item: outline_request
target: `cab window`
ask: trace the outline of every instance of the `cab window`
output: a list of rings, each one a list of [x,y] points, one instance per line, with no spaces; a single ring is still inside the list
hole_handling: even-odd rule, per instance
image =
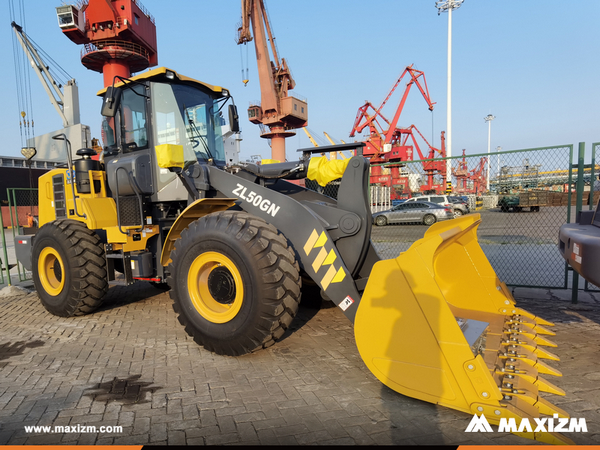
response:
[[[147,148],[148,142],[145,86],[139,85],[135,85],[123,90],[121,106],[121,122],[122,126],[121,135],[124,153],[142,148]]]

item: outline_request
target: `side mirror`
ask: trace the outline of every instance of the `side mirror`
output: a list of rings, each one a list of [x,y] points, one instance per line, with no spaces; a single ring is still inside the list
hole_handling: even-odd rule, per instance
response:
[[[116,112],[119,108],[121,99],[121,95],[122,91],[111,86],[112,87],[108,87],[104,96],[101,112],[101,116],[111,117],[115,117]]]
[[[229,116],[229,121],[231,129],[232,132],[236,132],[236,133],[240,131],[239,124],[239,117],[237,111],[237,107],[234,105],[229,104],[229,110],[228,108]]]

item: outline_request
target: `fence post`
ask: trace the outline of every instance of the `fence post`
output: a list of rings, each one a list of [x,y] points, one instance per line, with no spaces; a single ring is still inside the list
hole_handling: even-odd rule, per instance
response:
[[[591,210],[595,207],[594,200],[594,192],[595,178],[597,175],[595,172],[595,167],[596,163],[595,159],[596,153],[595,148],[596,150],[596,145],[594,142],[591,147],[591,159],[590,182],[590,189],[589,202],[588,200],[589,205],[588,209]]]
[[[582,210],[582,205],[584,182],[584,176],[585,143],[581,142],[580,141],[578,151],[577,175],[576,188],[576,213]],[[575,304],[578,303],[578,296],[579,274],[573,270],[572,294],[571,303]],[[571,208],[570,204],[567,208]]]

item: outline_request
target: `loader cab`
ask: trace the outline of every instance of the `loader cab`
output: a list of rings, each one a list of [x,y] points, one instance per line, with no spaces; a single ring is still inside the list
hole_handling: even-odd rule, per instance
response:
[[[223,122],[223,106],[230,96],[227,90],[184,77],[169,69],[161,68],[139,75],[100,92],[104,96],[102,110],[103,118],[102,129],[105,145],[104,156],[109,186],[114,195],[150,195],[152,201],[166,201],[187,200],[188,194],[178,181],[176,174],[169,170],[158,166],[155,148],[166,143],[183,147],[184,169],[197,162],[225,166],[225,155],[221,126]]]

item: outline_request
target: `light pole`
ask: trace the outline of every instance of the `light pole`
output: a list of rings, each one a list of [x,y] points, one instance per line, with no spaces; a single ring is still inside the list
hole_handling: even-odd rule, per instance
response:
[[[502,149],[501,145],[496,147],[497,157],[497,179],[499,179],[500,171],[500,160],[499,153]]]
[[[438,16],[443,12],[448,12],[448,51],[447,74],[447,116],[446,139],[446,157],[452,157],[452,144],[451,121],[451,70],[452,48],[452,10],[460,7],[464,0],[439,0],[434,4],[438,10]],[[447,173],[446,184],[446,192],[451,193],[451,160],[447,158],[446,175]]]
[[[490,156],[491,134],[491,121],[495,119],[496,118],[492,114],[488,114],[484,119],[488,124],[488,147],[487,151],[488,155],[487,162],[486,187],[487,191],[489,192],[490,169]]]

